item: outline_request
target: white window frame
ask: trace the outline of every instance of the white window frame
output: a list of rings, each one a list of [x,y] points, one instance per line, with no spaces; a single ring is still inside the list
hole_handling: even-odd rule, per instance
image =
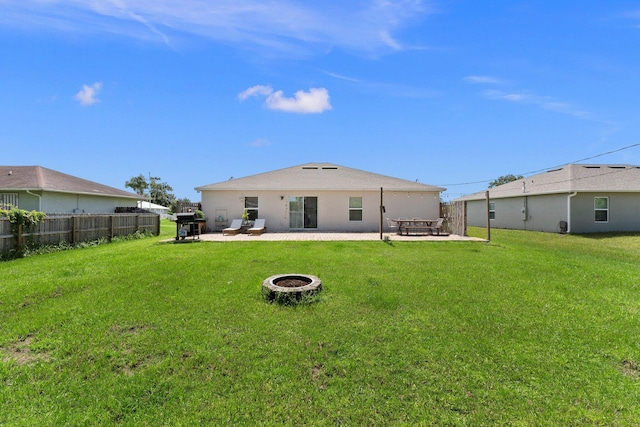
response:
[[[490,201],[489,204],[489,219],[491,220],[495,220],[496,212],[495,206],[495,202]]]
[[[258,218],[259,208],[259,197],[257,196],[245,196],[244,199],[244,208],[249,214],[249,220],[253,221]],[[251,201],[251,203],[247,203],[251,200],[248,200],[251,199],[255,199],[255,207],[252,200]]]
[[[349,198],[349,208],[348,212],[349,218],[349,222],[363,222],[363,198],[360,196],[353,196]],[[360,219],[352,219],[352,213],[355,214],[358,212],[360,213]],[[357,204],[359,198],[359,207]],[[357,203],[351,203],[355,201]]]
[[[594,222],[599,223],[609,223],[610,206],[610,202],[609,197],[605,196],[594,197]],[[602,200],[606,200],[606,208],[598,207],[598,200]],[[605,212],[606,214],[606,219],[604,220],[598,219],[598,213]]]

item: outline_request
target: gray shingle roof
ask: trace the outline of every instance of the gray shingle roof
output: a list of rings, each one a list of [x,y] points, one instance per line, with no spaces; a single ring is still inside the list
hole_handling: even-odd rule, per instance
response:
[[[527,195],[535,195],[580,192],[640,192],[640,167],[632,165],[577,164],[570,164],[563,167],[498,186],[489,190],[491,198],[503,198]],[[485,191],[462,197],[457,200],[476,200],[485,198]]]
[[[141,197],[136,194],[97,183],[59,172],[39,166],[0,166],[0,191],[23,191],[27,190],[32,191],[44,191],[116,197],[139,199]]]
[[[309,163],[287,168],[198,187],[195,189],[199,191],[246,190],[276,190],[321,191],[325,190],[364,191],[379,190],[382,186],[385,190],[404,191],[419,191],[438,192],[446,190],[444,188],[378,174],[328,163]]]

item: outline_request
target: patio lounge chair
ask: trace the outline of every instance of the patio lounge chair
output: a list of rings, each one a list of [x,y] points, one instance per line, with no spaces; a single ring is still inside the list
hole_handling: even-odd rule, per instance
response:
[[[231,235],[235,235],[241,231],[242,224],[243,220],[241,219],[234,219],[229,227],[222,230],[222,234],[225,235],[227,234]]]
[[[253,226],[247,230],[250,235],[259,235],[265,232],[266,230],[265,223],[265,219],[256,219]]]

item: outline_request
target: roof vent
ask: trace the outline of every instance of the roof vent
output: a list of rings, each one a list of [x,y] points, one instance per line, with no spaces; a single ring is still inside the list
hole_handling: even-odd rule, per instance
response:
[[[304,170],[317,170],[318,168],[319,167],[310,166],[306,166],[301,168]]]
[[[10,177],[13,173],[13,171],[11,170],[9,170],[8,174]]]
[[[600,166],[584,166],[585,168],[590,169],[600,169]]]
[[[323,170],[336,170],[339,168],[335,167],[322,167]]]
[[[614,169],[626,169],[626,166],[608,166],[609,168]]]

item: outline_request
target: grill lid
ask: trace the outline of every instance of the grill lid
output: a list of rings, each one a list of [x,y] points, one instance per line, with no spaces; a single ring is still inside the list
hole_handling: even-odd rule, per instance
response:
[[[176,221],[180,223],[185,222],[192,222],[196,220],[196,214],[194,213],[177,213],[176,216]]]

